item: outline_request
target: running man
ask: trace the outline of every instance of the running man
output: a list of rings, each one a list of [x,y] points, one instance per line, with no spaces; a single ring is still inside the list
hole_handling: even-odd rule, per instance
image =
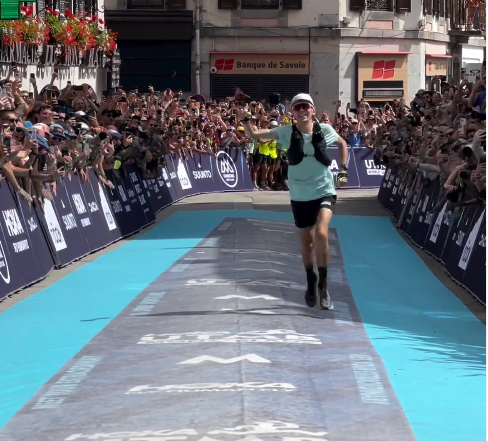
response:
[[[332,126],[324,123],[319,124],[315,117],[315,106],[310,95],[302,93],[294,97],[290,104],[297,123],[293,125],[286,125],[271,129],[257,130],[251,126],[249,115],[242,111],[240,117],[247,136],[251,138],[263,138],[277,140],[279,145],[287,146],[286,153],[289,163],[288,179],[292,211],[296,225],[299,230],[302,257],[307,279],[306,304],[310,307],[316,306],[320,309],[333,309],[333,304],[327,289],[327,277],[329,256],[328,230],[337,198],[333,175],[330,169],[331,161],[327,154],[327,146],[337,143],[339,147],[341,164],[340,179],[344,181],[347,177],[347,161],[348,155],[346,142],[336,134]],[[318,279],[314,269],[314,249],[318,272]]]

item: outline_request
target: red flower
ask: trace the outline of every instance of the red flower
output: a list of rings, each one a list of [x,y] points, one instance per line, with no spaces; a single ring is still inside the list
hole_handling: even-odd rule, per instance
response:
[[[99,24],[104,25],[104,21],[101,19],[98,20]]]

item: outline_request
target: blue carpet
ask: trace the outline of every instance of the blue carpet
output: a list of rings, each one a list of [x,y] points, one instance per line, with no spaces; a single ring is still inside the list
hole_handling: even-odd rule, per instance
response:
[[[390,379],[418,441],[441,439],[445,441],[476,441],[485,436],[485,328],[454,295],[439,282],[395,230],[387,218],[336,216],[332,222],[339,235],[348,277],[355,300],[369,336],[385,365]],[[27,298],[0,314],[0,332],[4,337],[0,342],[1,365],[0,390],[0,428],[54,375],[135,298],[154,279],[204,238],[226,217],[257,218],[291,222],[291,214],[252,210],[217,211],[180,212],[143,235],[85,265],[49,287]]]

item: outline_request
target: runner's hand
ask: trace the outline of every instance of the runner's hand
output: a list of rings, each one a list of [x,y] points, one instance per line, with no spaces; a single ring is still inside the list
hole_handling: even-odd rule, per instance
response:
[[[337,176],[337,180],[339,187],[340,187],[347,184],[348,178],[348,173],[344,171],[340,172],[339,172]]]

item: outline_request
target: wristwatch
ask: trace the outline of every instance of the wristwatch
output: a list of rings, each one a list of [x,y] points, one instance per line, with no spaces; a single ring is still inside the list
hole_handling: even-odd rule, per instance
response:
[[[347,171],[348,171],[348,168],[346,164],[342,164],[341,166],[342,170]]]

